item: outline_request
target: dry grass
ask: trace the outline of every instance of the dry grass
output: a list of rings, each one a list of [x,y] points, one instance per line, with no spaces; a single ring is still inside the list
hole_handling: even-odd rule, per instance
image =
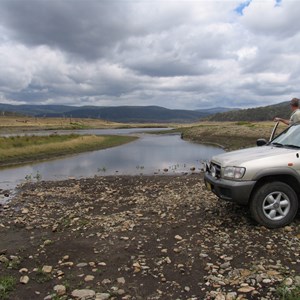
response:
[[[136,139],[135,137],[117,136],[96,136],[66,135],[62,136],[52,135],[53,136],[41,137],[36,136],[32,137],[18,137],[0,138],[0,166],[4,166],[38,160],[61,156],[63,155],[76,153],[106,148],[116,146]]]
[[[197,142],[202,143],[206,143],[217,144],[223,146],[224,148],[232,150],[246,147],[255,146],[257,138],[264,138],[268,140],[271,134],[273,128],[275,124],[274,122],[202,122],[189,127],[185,126],[180,128],[181,133],[182,131],[183,138]],[[278,133],[282,131],[286,128],[286,125],[281,124],[278,129]]]
[[[0,119],[0,129],[10,129],[14,128],[21,129],[19,128],[26,129],[31,129],[35,128],[42,129],[62,129],[99,128],[108,128],[117,127],[121,125],[118,123],[101,120],[95,119],[68,118],[46,118],[24,117],[5,117],[1,116]]]
[[[99,119],[75,118],[45,118],[23,117],[12,117],[0,116],[0,132],[13,132],[22,130],[34,130],[49,129],[53,130],[64,129],[91,129],[120,128],[135,128],[168,127],[178,127],[178,124],[165,124],[153,123],[149,124],[143,123],[120,123],[107,121]]]

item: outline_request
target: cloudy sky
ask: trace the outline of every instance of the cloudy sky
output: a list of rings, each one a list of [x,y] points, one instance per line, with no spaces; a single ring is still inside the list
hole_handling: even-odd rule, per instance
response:
[[[157,105],[173,108],[195,109],[220,106],[233,107],[249,107],[265,105],[286,101],[293,97],[300,97],[300,0],[130,0],[0,0],[0,102],[16,104],[49,104],[86,105]]]

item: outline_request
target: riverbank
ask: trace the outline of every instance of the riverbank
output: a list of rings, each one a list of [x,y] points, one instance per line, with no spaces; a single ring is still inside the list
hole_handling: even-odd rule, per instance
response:
[[[98,150],[112,147],[124,144],[135,140],[138,137],[126,136],[118,136],[116,135],[112,136],[78,135],[74,134],[68,135],[58,135],[55,134],[47,136],[22,136],[0,137],[0,167],[8,166],[44,160],[88,151]]]
[[[79,299],[85,295],[90,295],[90,299],[225,299],[299,299],[300,285],[300,259],[299,255],[300,241],[300,220],[298,216],[290,226],[275,230],[269,230],[254,223],[247,209],[219,200],[204,188],[202,174],[185,176],[118,176],[26,184],[12,202],[0,208],[0,296],[9,299]]]
[[[168,127],[172,124],[147,124],[119,123],[107,121],[99,119],[75,118],[62,118],[22,117],[10,116],[12,117],[0,116],[0,134],[24,132],[28,131],[49,130],[67,130],[90,129],[107,129],[134,128],[155,128]]]
[[[273,122],[202,122],[191,126],[178,127],[177,131],[181,132],[182,138],[199,143],[204,143],[220,146],[227,150],[233,150],[256,146],[256,140],[259,138],[264,138],[268,141],[275,123]],[[286,129],[286,125],[280,124],[278,129],[278,133]]]

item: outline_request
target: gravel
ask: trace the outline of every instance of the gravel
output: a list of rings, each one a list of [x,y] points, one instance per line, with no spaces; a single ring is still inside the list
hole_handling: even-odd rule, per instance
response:
[[[299,217],[288,227],[270,230],[256,224],[252,219],[247,208],[219,200],[204,188],[202,174],[184,176],[118,176],[28,184],[22,187],[19,193],[10,203],[0,207],[0,274],[16,277],[17,287],[11,294],[11,299],[52,299],[59,293],[61,299],[153,299],[279,299],[278,289],[283,286],[291,290],[300,286],[300,222]],[[20,273],[29,279],[20,281]]]

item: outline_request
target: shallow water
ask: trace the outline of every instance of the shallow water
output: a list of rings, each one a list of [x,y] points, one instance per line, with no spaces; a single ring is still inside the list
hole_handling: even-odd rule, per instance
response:
[[[53,160],[36,163],[0,170],[0,189],[12,189],[17,185],[26,181],[47,180],[58,180],[71,178],[92,177],[96,175],[136,175],[143,174],[147,175],[160,174],[178,174],[191,172],[190,168],[195,168],[195,172],[200,172],[202,165],[202,161],[208,160],[214,155],[224,152],[224,150],[213,146],[197,144],[182,140],[179,134],[168,134],[160,135],[139,133],[148,129],[138,130],[139,134],[135,129],[117,129],[113,130],[85,130],[79,132],[85,134],[130,134],[137,135],[141,138],[133,142],[127,144],[112,148],[84,153]],[[164,169],[168,169],[167,173]]]

